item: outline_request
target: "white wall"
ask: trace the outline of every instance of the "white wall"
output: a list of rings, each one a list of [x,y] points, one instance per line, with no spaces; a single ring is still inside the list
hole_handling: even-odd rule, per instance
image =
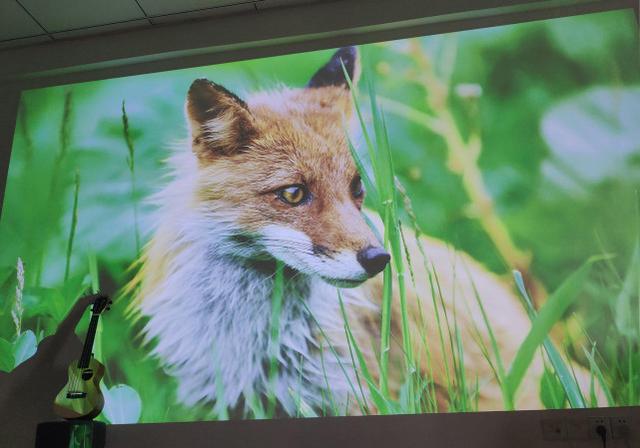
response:
[[[618,408],[609,409],[570,411],[545,411],[489,412],[470,414],[443,414],[299,419],[264,421],[205,422],[191,423],[130,425],[117,425],[109,427],[107,433],[107,448],[123,448],[143,446],[166,447],[284,448],[472,448],[477,447],[500,448],[603,448],[602,440],[588,436],[587,428],[594,418],[600,416],[631,419],[632,438],[625,440],[607,440],[607,448],[637,448],[640,444],[640,408]],[[550,420],[574,423],[572,436],[575,440],[544,440],[540,422]]]

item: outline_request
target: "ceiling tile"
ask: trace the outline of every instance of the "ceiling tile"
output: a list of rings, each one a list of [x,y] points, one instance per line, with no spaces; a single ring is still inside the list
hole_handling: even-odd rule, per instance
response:
[[[139,28],[150,27],[151,25],[147,19],[139,19],[130,21],[111,24],[78,29],[60,32],[51,34],[54,38],[59,39],[73,38],[81,36],[106,33]]]
[[[37,36],[8,40],[4,41],[0,41],[0,49],[15,48],[25,46],[29,46],[38,44],[46,42],[50,42],[53,40],[47,35],[41,35]]]
[[[19,0],[22,4],[48,31],[53,32],[70,30],[114,23],[143,18],[145,16],[134,0]]]
[[[154,16],[199,10],[244,3],[250,3],[252,0],[182,0],[178,1],[174,0],[138,0],[141,6],[148,15]]]
[[[15,0],[0,0],[0,40],[5,40],[14,39],[44,34],[42,29],[24,10]]]
[[[217,16],[223,16],[251,12],[255,12],[255,8],[253,3],[245,3],[243,4],[238,4],[201,10],[179,13],[163,15],[155,17],[151,17],[150,20],[155,24],[159,24],[200,19]]]

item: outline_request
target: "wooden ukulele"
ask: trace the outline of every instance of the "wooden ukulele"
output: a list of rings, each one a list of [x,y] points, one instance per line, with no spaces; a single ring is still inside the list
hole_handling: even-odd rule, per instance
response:
[[[100,314],[106,309],[110,309],[109,305],[113,302],[106,296],[100,294],[93,303],[91,320],[80,359],[69,366],[67,383],[54,399],[54,412],[61,417],[67,419],[92,419],[100,413],[104,405],[104,398],[99,388],[99,384],[104,374],[105,367],[93,357],[92,350]]]

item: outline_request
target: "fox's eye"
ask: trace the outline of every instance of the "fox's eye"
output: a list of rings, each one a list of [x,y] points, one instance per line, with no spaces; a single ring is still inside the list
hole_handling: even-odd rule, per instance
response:
[[[309,199],[309,195],[308,191],[305,186],[301,185],[292,185],[281,189],[276,191],[276,193],[279,199],[288,204],[294,206],[300,205],[304,203]]]
[[[356,176],[353,180],[351,184],[351,192],[354,198],[359,199],[363,197],[365,192],[360,176]]]

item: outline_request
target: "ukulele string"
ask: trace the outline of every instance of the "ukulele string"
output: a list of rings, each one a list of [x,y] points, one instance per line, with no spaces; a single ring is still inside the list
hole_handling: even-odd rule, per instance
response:
[[[75,365],[72,371],[71,375],[72,377],[69,386],[68,395],[77,392],[77,390],[76,390],[79,386],[78,372],[80,368],[78,367],[81,365],[85,347],[83,346],[83,350],[79,359]]]
[[[86,346],[86,337],[85,339],[85,346],[83,346],[83,350],[80,358],[78,361],[72,374],[73,376],[70,383],[70,388],[69,393],[80,392],[79,389],[82,383],[82,367],[85,356]],[[88,337],[92,330],[92,322],[91,320],[88,330],[87,337]],[[93,318],[93,312],[92,315]]]
[[[82,361],[82,354],[79,360],[74,367],[73,371],[72,372],[72,381],[71,381],[69,393],[77,392],[77,388],[79,387],[79,379],[78,375],[79,367]]]
[[[80,385],[81,366],[84,358],[85,347],[83,345],[83,350],[79,359],[75,366],[73,372],[72,387],[70,391],[72,393],[78,392]],[[90,332],[90,327],[89,330]]]
[[[92,313],[92,318],[89,325],[87,334],[85,338],[85,344],[80,358],[78,362],[76,371],[76,375],[74,379],[74,391],[79,393],[83,381],[82,376],[83,369],[87,366],[84,366],[86,357],[87,345],[88,339],[92,333],[94,324],[93,320],[94,314]]]
[[[76,371],[78,363],[76,363],[73,367],[70,374],[71,378],[69,385],[69,389],[68,390],[67,395],[72,394],[75,390],[77,386],[77,378]]]

